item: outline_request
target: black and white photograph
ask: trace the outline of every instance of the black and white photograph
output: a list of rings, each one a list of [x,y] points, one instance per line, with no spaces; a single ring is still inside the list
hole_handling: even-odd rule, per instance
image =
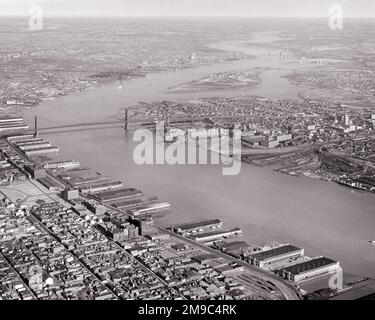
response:
[[[375,300],[375,1],[369,0],[0,0],[0,300],[7,301],[85,301],[110,300],[116,303],[136,303],[128,308],[143,319],[214,316],[235,319],[258,301],[274,300],[363,300]]]

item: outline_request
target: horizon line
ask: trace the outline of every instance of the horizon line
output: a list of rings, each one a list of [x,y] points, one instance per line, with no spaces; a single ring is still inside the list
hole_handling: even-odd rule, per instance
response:
[[[43,17],[50,18],[60,17],[67,18],[80,18],[78,17],[87,18],[150,18],[270,18],[293,19],[322,19],[329,18],[329,15],[309,16],[287,16],[265,15],[261,15],[257,16],[251,15],[234,15],[230,16],[226,15],[118,15],[106,14],[102,15],[92,14],[43,14]],[[0,17],[9,17],[28,18],[31,16],[28,14],[14,14],[11,13],[7,14],[0,14]],[[374,19],[375,15],[370,16],[345,16],[342,18],[349,19]]]

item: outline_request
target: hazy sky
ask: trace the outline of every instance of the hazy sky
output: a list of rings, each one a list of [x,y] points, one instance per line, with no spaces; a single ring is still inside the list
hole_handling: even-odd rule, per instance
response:
[[[287,17],[328,16],[329,7],[333,4],[341,4],[344,10],[344,16],[368,16],[375,17],[375,0],[0,0],[0,15],[27,15],[30,6],[35,5],[40,5],[45,15],[106,15],[129,16],[278,16]]]

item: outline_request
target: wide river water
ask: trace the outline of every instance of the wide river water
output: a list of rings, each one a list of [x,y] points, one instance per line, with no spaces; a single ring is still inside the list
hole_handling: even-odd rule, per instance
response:
[[[308,256],[324,255],[339,260],[347,273],[375,277],[375,247],[366,242],[375,238],[375,195],[353,190],[331,183],[304,177],[298,178],[275,172],[269,168],[262,168],[243,164],[241,172],[238,176],[223,176],[220,166],[209,165],[177,166],[160,165],[136,166],[132,155],[134,146],[131,133],[126,133],[119,126],[111,128],[44,133],[44,137],[60,147],[62,158],[79,160],[83,165],[143,190],[147,194],[156,196],[171,203],[174,210],[160,222],[166,224],[215,217],[222,219],[227,227],[238,226],[243,230],[243,239],[254,244],[265,244],[274,240],[303,247]],[[110,85],[65,96],[52,101],[46,101],[37,107],[24,113],[25,118],[32,127],[34,115],[38,115],[40,127],[49,127],[86,122],[111,121],[123,107],[134,105],[140,101],[149,102],[163,100],[185,100],[208,96],[234,96],[240,94],[252,94],[272,98],[297,98],[298,93],[308,93],[309,88],[291,85],[283,76],[292,68],[307,68],[294,63],[286,63],[280,60],[279,52],[255,43],[271,41],[272,35],[257,34],[252,40],[253,46],[244,46],[241,41],[213,44],[216,49],[238,51],[256,56],[256,58],[177,71],[151,74],[146,77]],[[217,72],[249,69],[255,67],[272,67],[261,74],[263,85],[258,88],[248,89],[244,88],[226,91],[173,94],[164,92],[167,88],[204,77]]]

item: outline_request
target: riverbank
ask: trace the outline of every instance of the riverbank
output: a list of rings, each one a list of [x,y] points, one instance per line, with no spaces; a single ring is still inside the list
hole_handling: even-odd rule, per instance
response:
[[[132,153],[135,146],[131,135],[119,127],[88,131],[68,132],[61,134],[48,133],[44,136],[61,148],[64,158],[77,159],[107,175],[138,187],[148,194],[154,194],[172,203],[173,211],[165,221],[161,220],[165,225],[204,218],[217,217],[229,227],[240,226],[249,243],[260,244],[275,240],[284,243],[292,243],[304,248],[310,256],[325,255],[341,262],[346,272],[374,277],[375,249],[366,242],[374,238],[375,218],[373,211],[375,200],[373,195],[355,191],[333,184],[305,177],[295,178],[264,168],[244,165],[239,176],[223,177],[220,166],[172,166],[152,165],[139,167],[134,162]],[[243,93],[269,97],[287,97],[294,98],[303,90],[292,85],[281,75],[288,71],[280,64],[279,57],[275,55],[268,57],[268,48],[257,49],[262,54],[256,59],[201,67],[175,72],[154,74],[127,82],[120,82],[98,89],[75,94],[44,103],[32,110],[25,111],[25,119],[32,126],[34,115],[38,116],[40,127],[49,127],[66,124],[113,120],[124,107],[135,105],[140,101],[150,102],[170,99],[184,101],[201,97],[202,93],[176,94],[164,94],[167,88],[180,83],[196,80],[214,73],[272,65],[273,69],[262,74],[262,87],[246,91],[242,89],[223,92],[208,92],[203,96],[235,96]]]

